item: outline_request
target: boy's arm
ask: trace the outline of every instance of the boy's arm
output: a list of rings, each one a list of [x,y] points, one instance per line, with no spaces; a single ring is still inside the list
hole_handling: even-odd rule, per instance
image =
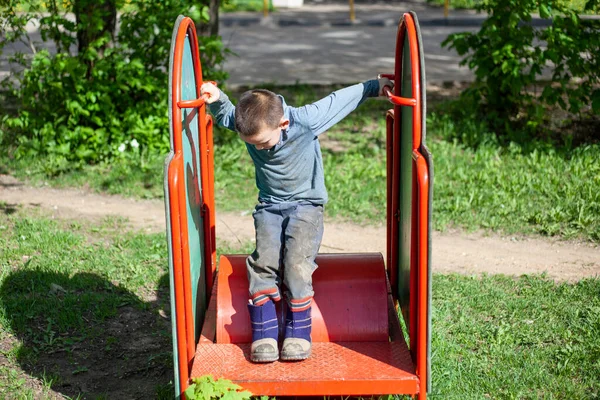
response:
[[[231,102],[228,97],[224,92],[217,88],[218,92],[217,99],[212,102],[209,99],[207,102],[211,113],[214,117],[217,124],[233,131],[235,131],[235,106]]]
[[[374,79],[335,91],[326,97],[314,103],[298,108],[298,115],[301,120],[309,126],[314,135],[319,135],[327,130],[345,117],[369,97],[376,97],[380,92],[380,85],[378,80]]]

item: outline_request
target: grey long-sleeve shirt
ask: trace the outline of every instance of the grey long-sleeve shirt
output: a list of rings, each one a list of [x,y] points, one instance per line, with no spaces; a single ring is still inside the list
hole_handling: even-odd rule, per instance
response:
[[[290,122],[288,129],[282,131],[279,143],[271,149],[257,150],[254,145],[245,144],[255,166],[256,185],[259,191],[258,201],[269,203],[296,202],[308,202],[314,204],[326,204],[328,199],[324,178],[322,156],[318,136],[323,133],[345,117],[362,103],[367,97],[377,97],[379,90],[378,80],[370,80],[334,92],[317,102],[297,108],[286,105],[284,98],[280,96],[283,105],[284,115]],[[211,112],[219,125],[235,131],[235,107],[226,95],[221,91],[219,100],[209,106]]]

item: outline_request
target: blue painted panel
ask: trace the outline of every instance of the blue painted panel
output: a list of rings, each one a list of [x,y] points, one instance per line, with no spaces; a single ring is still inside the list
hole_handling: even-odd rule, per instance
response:
[[[198,115],[196,109],[182,109],[182,137],[186,191],[186,198],[191,282],[192,286],[192,302],[195,332],[195,339],[198,340],[206,306],[205,279],[203,221],[201,215],[201,206],[202,202],[201,185],[200,153],[198,131]],[[185,42],[183,55],[181,93],[182,100],[193,100],[197,98],[195,80],[190,37]]]
[[[401,134],[400,143],[400,170],[398,175],[400,194],[399,203],[400,207],[399,236],[398,281],[396,282],[399,300],[406,325],[410,326],[409,310],[410,290],[410,276],[412,219],[411,218],[413,212],[412,203],[413,163],[412,157],[413,139],[412,135],[413,123],[413,107],[403,106],[401,110],[400,130]],[[412,98],[412,80],[411,61],[408,34],[405,35],[402,62],[402,85],[400,89],[401,97]]]

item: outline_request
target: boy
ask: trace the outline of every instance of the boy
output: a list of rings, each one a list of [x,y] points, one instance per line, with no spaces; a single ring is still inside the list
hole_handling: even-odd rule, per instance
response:
[[[201,96],[207,103],[218,124],[236,132],[244,142],[255,166],[256,182],[259,192],[259,203],[253,212],[256,234],[256,250],[246,259],[250,298],[248,306],[252,328],[251,361],[256,362],[272,362],[278,360],[304,360],[311,355],[311,304],[313,295],[312,274],[317,267],[315,260],[323,236],[323,207],[327,200],[322,159],[318,136],[345,117],[367,98],[382,95],[383,86],[394,86],[389,79],[382,78],[355,85],[339,90],[312,104],[297,108],[288,106],[282,97],[267,90],[258,89],[243,93],[236,107],[229,101],[228,97],[212,83],[204,83],[201,88]],[[278,324],[274,302],[280,300],[281,272],[288,306],[285,325],[285,335],[280,355],[278,349]]]

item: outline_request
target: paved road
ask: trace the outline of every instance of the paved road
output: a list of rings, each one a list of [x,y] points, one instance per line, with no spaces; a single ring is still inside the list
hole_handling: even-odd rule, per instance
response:
[[[281,9],[265,20],[258,14],[244,13],[226,14],[222,16],[220,31],[225,43],[235,54],[226,61],[225,68],[230,74],[229,85],[248,85],[264,83],[351,83],[375,77],[378,73],[393,72],[397,24],[403,12],[414,10],[419,17],[424,45],[427,78],[429,82],[458,81],[468,81],[473,79],[472,73],[465,67],[459,67],[460,58],[455,51],[443,50],[440,43],[452,32],[476,31],[483,18],[470,12],[452,11],[451,18],[445,20],[441,9],[431,7],[421,2],[399,2],[392,5],[378,5],[360,4],[356,6],[357,23],[349,23],[347,5],[306,5],[299,10]]]
[[[353,83],[375,77],[378,73],[393,72],[395,43],[398,21],[403,12],[413,10],[417,12],[421,25],[424,46],[427,78],[429,82],[458,81],[468,81],[473,79],[471,72],[465,67],[459,67],[460,58],[455,52],[441,48],[441,43],[450,33],[477,29],[483,18],[468,11],[452,11],[449,19],[444,19],[442,9],[427,5],[423,0],[401,1],[396,0],[392,3],[360,3],[356,5],[356,22],[350,24],[347,2],[320,4],[313,1],[298,9],[280,9],[266,19],[262,18],[262,13],[229,13],[221,15],[220,32],[226,45],[235,53],[228,58],[224,67],[230,74],[229,86],[269,83],[289,84],[294,82],[323,84],[334,83]],[[8,74],[8,66],[2,60],[15,49],[8,48],[0,61],[0,80]],[[28,30],[34,42],[41,42],[41,36],[32,25]],[[53,44],[48,42],[37,46],[48,48],[51,52],[55,51]],[[26,50],[26,44],[17,44],[21,51]]]

